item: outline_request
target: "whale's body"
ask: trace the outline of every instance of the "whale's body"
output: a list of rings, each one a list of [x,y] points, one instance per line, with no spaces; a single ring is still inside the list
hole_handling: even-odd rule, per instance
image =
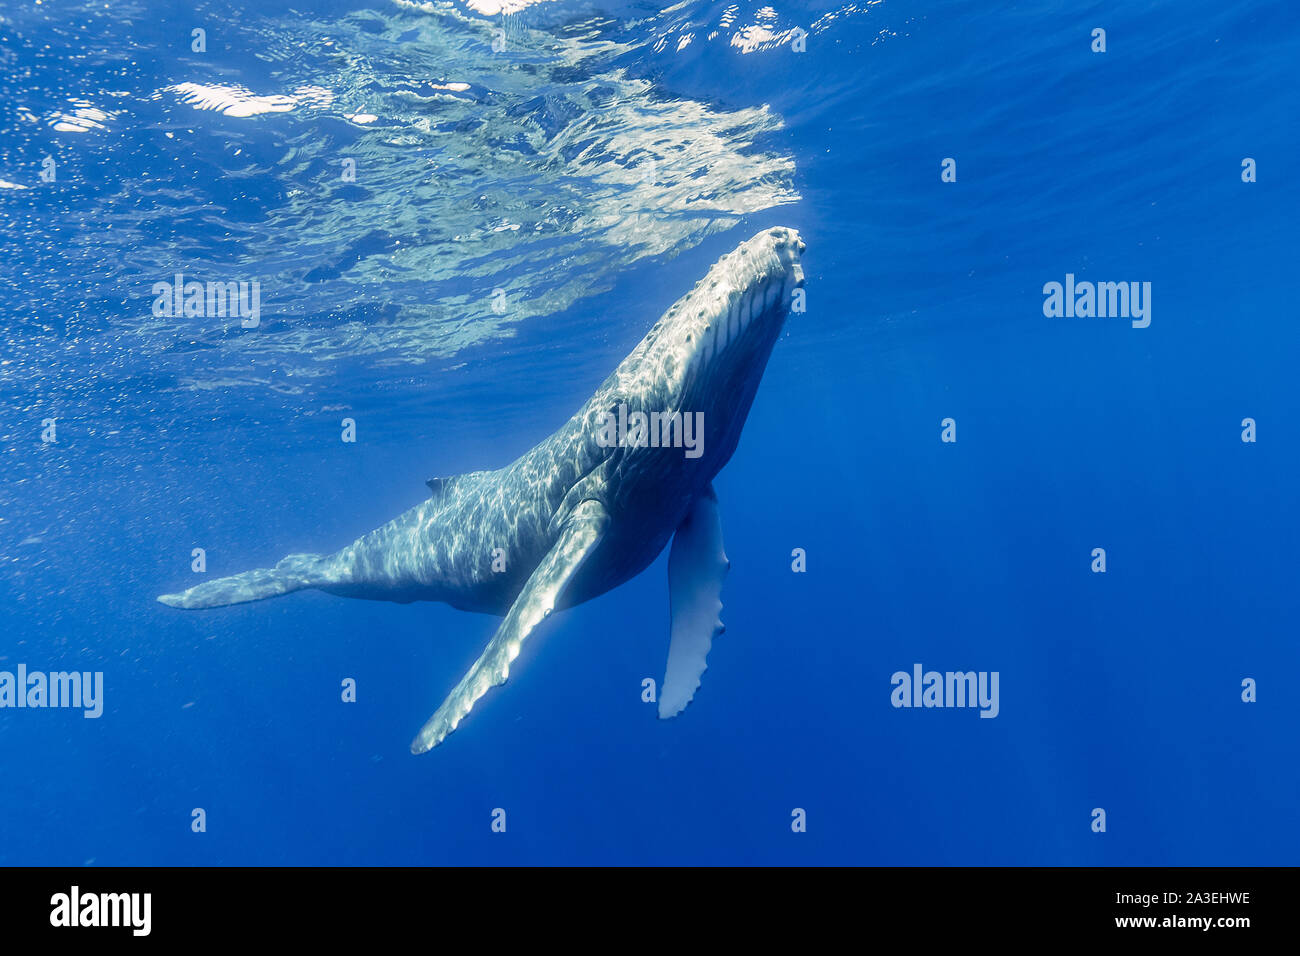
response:
[[[804,244],[791,229],[775,228],[758,234],[718,261],[703,280],[672,306],[575,415],[552,435],[505,468],[430,480],[430,498],[331,555],[290,555],[275,566],[215,580],[157,600],[180,608],[208,608],[253,601],[311,587],[345,597],[395,601],[439,600],[460,609],[506,615],[484,653],[417,736],[410,749],[419,754],[442,742],[489,687],[503,682],[524,638],[553,610],[578,605],[623,583],[646,568],[673,538],[669,567],[672,631],[668,667],[659,700],[661,717],[679,713],[694,695],[713,636],[721,631],[719,593],[727,568],[712,480],[734,452],[762,373],[804,278],[799,262]],[[639,412],[657,428],[615,427],[638,420]]]

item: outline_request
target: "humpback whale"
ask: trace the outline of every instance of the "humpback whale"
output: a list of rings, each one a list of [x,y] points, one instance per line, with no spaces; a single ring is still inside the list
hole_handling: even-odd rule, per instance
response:
[[[426,753],[453,732],[487,690],[505,681],[523,643],[552,612],[583,603],[616,587],[646,569],[672,539],[668,568],[671,621],[668,661],[658,703],[660,718],[673,717],[687,706],[699,686],[713,638],[722,632],[720,592],[730,564],[724,552],[718,500],[711,483],[735,449],[772,349],[793,306],[802,300],[804,243],[793,228],[765,229],[722,257],[697,284],[668,310],[566,424],[504,468],[430,479],[428,499],[333,554],[290,554],[272,568],[250,570],[157,598],[164,605],[188,609],[221,607],[314,588],[339,596],[400,602],[441,601],[461,609],[505,616],[484,651],[411,742],[411,753]]]

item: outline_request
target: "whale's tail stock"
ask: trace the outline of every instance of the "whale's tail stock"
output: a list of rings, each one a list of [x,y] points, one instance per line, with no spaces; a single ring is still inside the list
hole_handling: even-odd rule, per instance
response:
[[[168,606],[189,609],[205,609],[257,601],[328,583],[323,556],[315,554],[294,554],[286,557],[273,568],[255,569],[203,583],[176,594],[160,595],[156,600]]]

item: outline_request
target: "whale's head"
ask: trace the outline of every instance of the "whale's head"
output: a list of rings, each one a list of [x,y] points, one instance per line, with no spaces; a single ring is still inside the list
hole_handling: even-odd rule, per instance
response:
[[[661,407],[696,416],[704,431],[703,457],[717,469],[731,457],[771,352],[792,310],[802,311],[804,276],[800,260],[806,246],[795,229],[777,226],[755,235],[716,262],[706,276],[668,310],[647,339],[646,364],[659,379],[653,391]]]
[[[578,419],[601,457],[612,459],[625,480],[636,474],[666,497],[697,491],[731,458],[773,348],[791,311],[802,311],[804,276],[800,261],[806,246],[794,229],[779,227],[762,231],[722,257],[690,291],[670,307],[585,406]],[[686,488],[677,479],[685,475]],[[684,470],[682,456],[690,463]]]
[[[690,391],[694,385],[712,390],[728,379],[760,372],[804,281],[800,258],[806,246],[795,230],[779,226],[760,233],[721,258],[687,295],[673,305],[661,321],[665,326],[660,347],[673,355],[688,373],[680,382]]]
[[[574,419],[587,451],[568,462],[570,472],[584,479],[567,492],[570,497],[593,494],[593,482],[602,481],[620,497],[641,507],[679,507],[696,497],[733,454],[769,358],[791,312],[802,312],[804,276],[800,260],[806,246],[794,229],[777,226],[757,234],[718,260],[698,283],[664,313],[638,345],[611,374]]]

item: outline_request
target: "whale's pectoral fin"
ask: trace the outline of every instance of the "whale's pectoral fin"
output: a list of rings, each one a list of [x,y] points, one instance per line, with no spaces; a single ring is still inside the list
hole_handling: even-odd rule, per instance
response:
[[[725,630],[719,616],[722,606],[720,594],[730,563],[724,552],[719,509],[715,493],[711,486],[694,504],[675,532],[668,565],[671,618],[670,648],[664,680],[659,699],[659,717],[666,718],[677,715],[690,703],[707,666],[706,659],[714,637]]]
[[[483,653],[421,730],[411,745],[411,753],[418,754],[430,750],[452,733],[478,700],[492,687],[506,681],[511,663],[517,657],[523,642],[554,609],[570,582],[603,537],[610,518],[600,502],[588,499],[580,503],[567,519],[556,543],[533,572]]]

